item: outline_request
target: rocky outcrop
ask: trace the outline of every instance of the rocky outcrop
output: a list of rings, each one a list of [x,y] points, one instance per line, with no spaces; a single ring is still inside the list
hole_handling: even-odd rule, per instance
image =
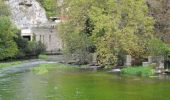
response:
[[[46,15],[45,11],[36,0],[9,0],[5,2],[8,4],[11,11],[11,18],[14,24],[20,29],[24,28],[33,27],[37,25],[46,23],[48,21]]]

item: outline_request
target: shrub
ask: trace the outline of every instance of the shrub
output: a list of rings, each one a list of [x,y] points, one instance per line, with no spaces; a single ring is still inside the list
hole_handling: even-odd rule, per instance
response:
[[[123,72],[120,72],[124,75],[132,75],[145,76],[149,76],[153,74],[153,69],[149,66],[144,67],[140,66],[136,66],[132,67],[128,67],[121,70]]]
[[[30,41],[30,42],[21,37],[20,34],[17,34],[17,38],[16,36],[14,39],[18,47],[19,51],[15,56],[15,58],[19,58],[19,59],[27,57],[36,56],[37,56],[45,51],[45,47],[44,44],[43,44],[40,42]]]
[[[83,64],[87,64],[88,60],[88,56],[90,52],[88,51],[90,51],[89,48],[91,45],[90,41],[86,35],[82,33],[81,34],[79,33],[72,33],[68,34],[62,37],[63,38],[64,46],[65,44],[64,52],[66,59],[69,59],[70,57],[75,60],[76,64],[80,64],[79,65]]]
[[[58,1],[57,3],[57,0],[36,0],[39,1],[42,6],[43,6],[46,11],[47,16],[49,17],[59,15],[60,11],[60,9],[57,5]]]
[[[16,53],[15,58],[24,58],[26,55],[26,53],[28,45],[28,41],[21,37],[22,36],[18,33],[16,37],[14,37],[14,41],[15,41],[19,50],[17,54]]]
[[[155,55],[158,56],[163,55],[165,58],[169,53],[170,55],[170,45],[165,43],[161,40],[156,38],[154,38],[150,40],[149,43],[149,50],[151,55]]]
[[[44,44],[43,44],[40,42],[39,42],[32,41],[28,42],[28,44],[26,52],[26,56],[37,56],[44,52],[45,51],[45,47]]]
[[[10,58],[16,55],[17,51],[18,51],[17,46],[13,39],[14,36],[16,31],[14,27],[12,26],[9,18],[4,16],[5,17],[0,16],[0,60],[2,60]]]

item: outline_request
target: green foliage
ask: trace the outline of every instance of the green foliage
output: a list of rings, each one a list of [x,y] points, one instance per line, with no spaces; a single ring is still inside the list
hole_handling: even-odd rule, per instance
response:
[[[15,56],[18,51],[17,46],[13,39],[14,36],[16,31],[15,30],[13,27],[12,25],[11,27],[11,23],[9,18],[4,16],[5,17],[1,16],[0,17],[0,56],[1,54],[0,59],[1,60]]]
[[[23,38],[18,32],[17,35],[14,39],[14,40],[16,43],[19,51],[18,52],[15,57],[16,58],[22,58],[26,57],[26,53],[28,45],[28,41],[24,39]]]
[[[23,36],[22,38],[20,34],[17,34],[17,35],[14,39],[16,43],[19,50],[19,51],[15,57],[16,58],[22,58],[34,56],[37,56],[45,51],[45,47],[44,44],[40,43],[42,42],[28,41],[23,38]]]
[[[28,46],[26,51],[26,55],[27,54],[30,56],[37,56],[45,51],[45,46],[40,42],[30,41],[29,43],[28,41]]]
[[[50,17],[55,16],[60,14],[60,8],[58,7],[57,0],[38,0],[42,5],[45,9],[46,11],[47,16]]]
[[[1,57],[0,55],[0,60],[2,60],[14,57],[17,53],[18,51],[17,46],[13,39],[15,36],[15,35],[18,31],[14,26],[13,27],[9,17],[10,13],[9,12],[8,5],[7,7],[3,0],[0,0],[0,53]]]
[[[67,41],[67,45],[66,47],[68,48],[65,48],[65,53],[68,54],[75,54],[74,59],[76,59],[78,64],[84,64],[88,61],[85,59],[87,59],[89,52],[87,50],[88,44],[89,46],[88,41],[88,40],[85,36],[79,35],[81,34],[79,34],[73,33],[68,35],[71,35],[72,38],[68,37],[69,39],[68,43]]]
[[[121,72],[123,75],[132,75],[145,76],[149,76],[154,74],[153,69],[149,66],[144,66],[146,67],[140,66],[132,66],[134,67],[130,67],[124,68],[122,69]]]
[[[170,54],[170,45],[167,44],[156,38],[154,38],[150,40],[149,43],[149,48],[150,54],[158,56],[163,55],[161,56],[165,56],[169,54]]]
[[[74,38],[78,38],[73,35],[77,34],[83,38],[84,34],[86,39],[87,37],[91,44],[89,45],[94,45],[96,48],[95,52],[96,51],[98,55],[98,63],[101,65],[106,65],[110,64],[115,65],[117,62],[117,57],[120,52],[120,51],[133,56],[133,57],[137,57],[144,56],[148,54],[146,49],[148,41],[152,36],[153,28],[154,21],[152,17],[148,16],[148,8],[146,4],[145,0],[118,0],[120,1],[112,0],[98,0],[100,1],[92,0],[81,0],[77,1],[73,0],[65,0],[65,5],[67,5],[64,10],[65,12],[65,16],[68,16],[68,21],[62,25],[62,29],[61,33],[64,38],[67,37],[69,38],[64,39],[65,46],[73,47],[78,45],[67,45],[66,41],[67,42],[72,42],[69,37]],[[79,47],[82,49],[86,49]]]

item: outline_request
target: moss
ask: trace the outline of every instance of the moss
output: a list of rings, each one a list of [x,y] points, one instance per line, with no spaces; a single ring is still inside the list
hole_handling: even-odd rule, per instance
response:
[[[124,75],[131,75],[144,76],[149,76],[154,74],[152,67],[150,66],[142,67],[144,66],[133,66],[135,67],[131,67],[123,68],[121,73]]]

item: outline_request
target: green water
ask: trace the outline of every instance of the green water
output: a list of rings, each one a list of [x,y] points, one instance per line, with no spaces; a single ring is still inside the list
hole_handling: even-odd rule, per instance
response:
[[[165,79],[153,78],[128,77],[122,77],[104,72],[98,72],[78,70],[66,70],[54,69],[48,73],[41,75],[39,75],[31,71],[28,71],[11,75],[6,77],[0,78],[0,100],[170,100],[170,82],[169,78]]]

